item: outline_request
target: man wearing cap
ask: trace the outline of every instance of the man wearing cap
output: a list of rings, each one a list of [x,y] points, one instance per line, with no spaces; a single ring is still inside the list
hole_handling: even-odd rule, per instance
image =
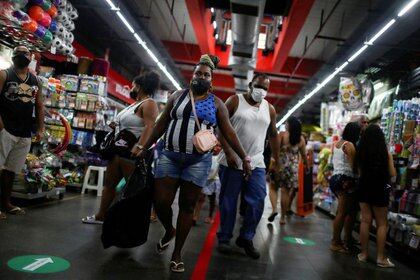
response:
[[[1,207],[0,218],[5,218],[5,213],[25,215],[25,211],[18,207],[11,204],[10,199],[15,174],[21,171],[30,148],[31,144],[31,133],[34,122],[33,116],[35,116],[37,128],[36,138],[39,139],[43,136],[44,130],[44,110],[40,86],[37,77],[33,74],[29,72],[28,66],[31,60],[31,54],[28,48],[24,46],[18,46],[13,51],[12,58],[13,66],[8,69],[0,71],[0,169],[2,169],[0,178],[1,196]]]

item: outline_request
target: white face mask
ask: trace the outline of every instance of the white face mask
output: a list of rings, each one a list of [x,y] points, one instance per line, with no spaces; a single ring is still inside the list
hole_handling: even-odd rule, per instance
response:
[[[253,88],[251,94],[252,99],[256,102],[259,103],[261,103],[263,99],[267,96],[267,91],[263,89],[259,88]]]

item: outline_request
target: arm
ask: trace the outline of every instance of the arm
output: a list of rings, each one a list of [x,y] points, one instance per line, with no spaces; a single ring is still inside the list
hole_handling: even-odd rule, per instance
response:
[[[276,165],[279,166],[280,156],[280,139],[278,136],[278,132],[276,126],[276,113],[275,109],[271,104],[270,107],[270,119],[271,119],[270,123],[267,134],[268,133],[272,154],[272,158],[274,158]]]
[[[346,142],[343,147],[343,151],[347,156],[351,166],[353,166],[356,152],[355,148],[353,144],[349,142]]]
[[[179,91],[173,93],[169,98],[166,106],[160,117],[156,122],[153,127],[151,135],[146,140],[143,145],[144,149],[145,150],[149,149],[152,145],[154,143],[163,135],[170,121],[171,117],[170,118],[170,113],[173,107],[175,99],[182,94],[183,90],[179,90]]]
[[[137,115],[142,118],[145,126],[145,128],[137,144],[133,147],[132,152],[133,156],[137,156],[141,151],[141,149],[149,138],[152,133],[156,120],[158,113],[158,108],[156,102],[155,102],[151,100],[146,102],[141,106],[141,110],[137,110]]]
[[[38,91],[36,95],[35,106],[35,113],[37,124],[37,140],[40,140],[43,136],[45,129],[44,121],[45,117],[45,110],[43,102],[42,86],[38,81]]]
[[[5,83],[6,79],[6,72],[4,71],[0,71],[0,92],[1,92]],[[0,131],[4,129],[4,124],[2,120],[1,115],[0,116]]]
[[[306,154],[306,144],[305,140],[303,136],[301,136],[301,140],[299,146],[299,151],[301,155],[302,159],[303,162],[305,167],[308,168],[308,164]]]
[[[393,177],[397,176],[397,174],[396,170],[394,166],[393,160],[393,156],[388,152],[388,163],[389,173],[391,177]]]
[[[236,111],[239,103],[238,96],[234,95],[236,96],[233,96],[229,97],[225,104],[228,112],[229,118],[230,119]],[[218,137],[221,144],[222,148],[226,155],[226,157],[232,159],[234,156],[234,152],[226,140],[224,136],[224,133],[219,133],[219,137]],[[232,164],[235,163],[234,159],[232,163]]]

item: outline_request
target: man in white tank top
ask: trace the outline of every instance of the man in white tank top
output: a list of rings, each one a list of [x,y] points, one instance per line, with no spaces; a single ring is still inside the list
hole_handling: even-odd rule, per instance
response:
[[[242,193],[245,205],[244,221],[236,242],[238,246],[244,248],[247,255],[255,259],[259,258],[260,254],[254,246],[252,241],[257,227],[263,213],[266,194],[266,176],[263,152],[265,140],[268,132],[274,159],[278,162],[280,145],[278,142],[277,131],[275,123],[276,115],[274,107],[265,100],[270,82],[268,77],[264,74],[256,74],[249,85],[249,92],[232,96],[226,102],[232,125],[244,149],[251,159],[252,175],[246,180],[243,176],[241,160],[233,151],[221,135],[220,140],[223,150],[219,157],[220,168],[219,173],[221,184],[221,191],[219,201],[221,220],[220,228],[218,233],[219,249],[223,254],[231,251],[230,242],[235,224],[239,194]]]

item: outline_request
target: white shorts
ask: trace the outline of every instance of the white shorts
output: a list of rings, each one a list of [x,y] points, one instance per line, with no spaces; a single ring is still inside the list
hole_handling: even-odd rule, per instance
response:
[[[4,129],[0,131],[0,169],[4,169],[16,173],[20,173],[25,163],[26,157],[30,150],[31,144],[31,138],[25,138],[17,137],[12,135]]]

